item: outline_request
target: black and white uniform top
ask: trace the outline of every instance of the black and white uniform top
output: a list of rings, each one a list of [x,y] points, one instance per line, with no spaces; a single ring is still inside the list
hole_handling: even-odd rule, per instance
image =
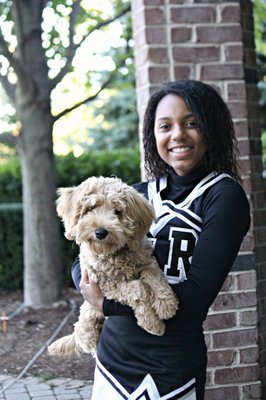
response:
[[[242,188],[230,175],[222,173],[208,173],[202,168],[185,176],[177,176],[174,172],[151,182],[143,182],[133,186],[145,195],[154,206],[156,214],[156,218],[149,231],[148,236],[153,243],[155,257],[180,301],[176,316],[166,322],[166,333],[160,337],[148,333],[138,326],[131,309],[114,301],[105,299],[103,307],[106,319],[97,350],[98,363],[108,375],[107,379],[119,383],[126,393],[117,399],[132,399],[125,394],[134,393],[143,380],[147,381],[146,396],[132,398],[149,399],[149,386],[155,386],[161,399],[183,398],[181,392],[190,382],[194,385],[203,381],[206,368],[206,348],[202,325],[207,315],[208,310],[221,288],[234,262],[244,236],[247,232],[250,221],[248,200]],[[73,278],[77,286],[80,272],[78,260],[73,265]],[[171,393],[178,394],[180,390],[180,396],[176,395],[171,397]],[[191,399],[196,397],[183,397]]]

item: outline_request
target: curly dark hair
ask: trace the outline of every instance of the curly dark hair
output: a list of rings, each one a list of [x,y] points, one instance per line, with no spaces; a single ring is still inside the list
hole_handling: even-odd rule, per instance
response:
[[[171,171],[171,167],[162,160],[158,153],[156,143],[154,132],[155,117],[157,106],[161,99],[170,94],[176,95],[183,99],[187,106],[191,111],[196,120],[199,131],[203,137],[207,149],[205,157],[205,164],[209,172],[214,171],[227,173],[239,181],[240,181],[239,168],[237,160],[239,155],[232,118],[229,109],[219,94],[209,85],[199,81],[193,80],[176,80],[178,81],[167,82],[163,84],[162,88],[152,94],[147,106],[144,117],[143,132],[144,157],[145,161],[145,170],[149,178],[156,178]]]

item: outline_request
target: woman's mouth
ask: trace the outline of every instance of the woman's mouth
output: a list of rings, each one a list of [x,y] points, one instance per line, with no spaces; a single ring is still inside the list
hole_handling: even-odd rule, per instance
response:
[[[169,149],[169,151],[176,154],[180,154],[190,152],[188,151],[192,150],[193,147],[191,146],[184,146],[182,147],[174,147]]]

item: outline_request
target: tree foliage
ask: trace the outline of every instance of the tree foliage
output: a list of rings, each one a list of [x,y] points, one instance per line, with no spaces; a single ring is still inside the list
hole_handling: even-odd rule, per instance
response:
[[[263,158],[264,164],[266,164],[266,0],[253,0],[254,24],[255,41],[256,49],[256,55],[259,77],[258,87],[260,92],[260,96],[259,103],[261,110],[261,119],[263,131],[262,136]]]
[[[52,94],[67,76],[72,73],[77,62],[84,62],[84,59],[78,61],[79,50],[96,31],[107,29],[108,25],[126,15],[130,9],[129,2],[122,0],[98,1],[93,3],[88,0],[12,0],[0,1],[0,82],[15,111],[16,123],[10,132],[5,132],[0,135],[0,141],[10,146],[15,146],[19,153],[22,169],[24,231],[24,300],[27,305],[38,307],[57,300],[60,295],[61,275],[61,266],[59,246],[59,228],[56,220],[55,207],[55,195],[56,183],[52,133],[54,124],[60,118],[84,104],[93,100],[114,81],[116,74],[120,73],[127,60],[126,48],[128,43],[124,40],[120,48],[114,49],[117,56],[108,71],[96,71],[88,67],[87,80],[84,90],[84,97],[56,113],[52,113],[51,104]],[[120,50],[124,45],[124,51]]]

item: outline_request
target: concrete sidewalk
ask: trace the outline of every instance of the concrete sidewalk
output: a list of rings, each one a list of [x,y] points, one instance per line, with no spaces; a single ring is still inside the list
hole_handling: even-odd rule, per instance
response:
[[[12,385],[2,394],[1,390],[16,378],[5,375],[0,375],[0,396],[0,400],[77,400],[91,400],[92,382],[90,381],[71,380],[70,378],[61,378],[53,379],[42,382],[36,377],[27,377],[19,380]]]

